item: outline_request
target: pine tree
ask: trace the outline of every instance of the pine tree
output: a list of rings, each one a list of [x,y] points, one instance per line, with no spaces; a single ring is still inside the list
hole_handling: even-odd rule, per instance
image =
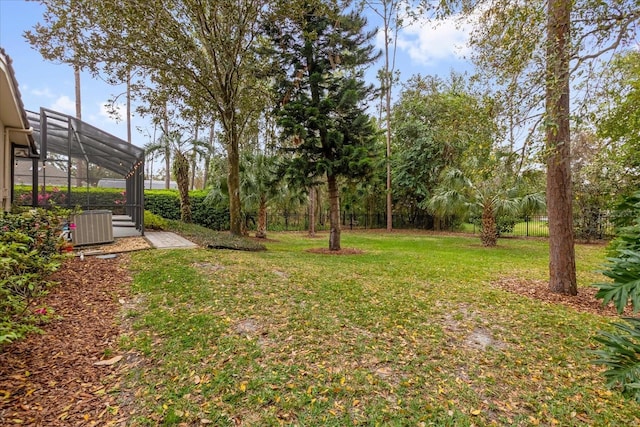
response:
[[[279,18],[277,22],[267,26],[267,33],[273,48],[269,55],[277,64],[277,88],[281,101],[277,111],[278,123],[282,130],[281,135],[292,155],[288,162],[288,174],[298,182],[313,182],[325,175],[328,188],[330,207],[330,231],[329,250],[340,250],[339,177],[355,178],[367,176],[370,170],[376,136],[375,126],[366,112],[366,101],[372,97],[373,88],[364,84],[363,68],[376,59],[371,41],[373,33],[363,31],[366,21],[357,12],[341,13],[334,7],[318,2],[309,2],[297,12],[289,13],[286,19]]]

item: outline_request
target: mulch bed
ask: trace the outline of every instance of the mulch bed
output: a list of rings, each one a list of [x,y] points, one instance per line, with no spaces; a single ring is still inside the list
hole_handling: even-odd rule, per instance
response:
[[[618,317],[617,311],[611,303],[603,307],[602,300],[594,298],[598,290],[596,287],[582,287],[578,289],[578,295],[572,296],[550,293],[547,281],[535,280],[527,280],[516,278],[504,278],[492,283],[496,286],[507,291],[549,303],[556,304],[562,304],[571,307],[577,311],[590,313],[605,316]],[[632,307],[628,306],[624,311],[623,316],[629,316],[633,315]]]
[[[127,295],[131,280],[127,267],[127,257],[122,255],[112,259],[100,259],[87,256],[83,262],[78,258],[67,260],[52,279],[58,283],[38,306],[45,305],[55,311],[54,319],[43,327],[44,333],[31,335],[25,339],[0,348],[0,425],[59,426],[70,426],[115,425],[121,421],[116,394],[110,392],[118,383],[116,365],[96,366],[95,362],[112,357],[107,350],[117,348],[116,340],[120,333],[118,322],[121,305],[119,300]]]

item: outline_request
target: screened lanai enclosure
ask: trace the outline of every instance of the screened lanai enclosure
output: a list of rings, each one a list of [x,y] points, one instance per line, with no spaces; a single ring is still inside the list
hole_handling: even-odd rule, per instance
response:
[[[144,234],[144,150],[74,117],[47,109],[41,108],[39,112],[27,111],[27,117],[34,131],[33,136],[39,149],[39,157],[29,157],[29,152],[14,151],[14,170],[12,200],[15,205],[42,207],[58,206],[73,209],[78,208],[82,210],[82,218],[78,217],[78,221],[89,221],[91,226],[97,226],[97,220],[109,218],[109,228],[112,218],[127,219],[140,234]],[[100,183],[105,180],[117,183],[116,188],[101,188]]]

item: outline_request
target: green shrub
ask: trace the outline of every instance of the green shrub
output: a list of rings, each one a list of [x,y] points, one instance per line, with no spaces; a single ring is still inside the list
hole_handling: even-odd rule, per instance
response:
[[[194,223],[218,231],[225,230],[229,230],[229,210],[227,205],[215,206],[211,201],[207,200],[207,192],[203,191],[190,193],[192,209],[192,218]]]
[[[599,290],[595,297],[603,299],[604,304],[613,301],[618,313],[622,312],[630,300],[636,313],[640,310],[640,201],[633,204],[635,220],[632,225],[620,228],[615,239],[611,243],[609,251],[611,255],[602,273],[613,281],[594,284]],[[637,198],[640,193],[633,196]]]
[[[620,387],[623,395],[640,402],[640,318],[625,318],[625,323],[614,323],[614,332],[600,332],[596,339],[605,348],[594,352],[599,357],[594,363],[608,368],[604,374],[608,381],[608,386],[612,388]]]
[[[47,186],[43,193],[41,190],[38,195],[38,203],[40,207],[45,205],[62,207],[89,206],[96,208],[108,208],[113,210],[115,215],[124,213],[124,208],[120,206],[126,203],[125,193],[123,189],[106,188],[92,187],[88,188],[82,187],[72,187],[70,197],[68,199],[66,188],[62,188],[53,186]],[[14,189],[14,197],[18,206],[31,206],[31,187],[25,186],[16,186]]]
[[[192,218],[194,223],[214,230],[229,230],[229,210],[227,205],[215,205],[212,201],[207,200],[208,190],[196,190],[189,193],[192,211]],[[89,187],[91,188],[72,188],[71,195],[71,206],[87,206],[110,209],[116,214],[124,213],[121,206],[126,200],[122,189]],[[145,190],[144,196],[145,200],[144,204],[146,210],[165,219],[174,220],[180,220],[180,205],[179,194],[177,190]],[[39,194],[39,201],[53,203],[54,206],[63,206],[67,204],[66,190],[48,186],[43,193]],[[23,186],[16,186],[15,195],[18,206],[31,206],[31,187]]]
[[[229,211],[227,206],[216,206],[207,199],[208,191],[204,190],[198,190],[189,192],[191,203],[192,217],[193,223],[199,225],[215,230],[229,230]],[[166,219],[173,220],[180,220],[180,204],[178,190],[147,190],[145,193],[145,209]]]
[[[144,224],[146,229],[157,230],[165,230],[168,228],[168,224],[167,220],[158,215],[155,214],[145,209],[144,214]]]
[[[613,302],[619,314],[623,312],[626,306],[631,302],[635,314],[640,310],[640,204],[638,200],[640,193],[636,193],[633,197],[636,201],[632,204],[634,219],[633,225],[624,227],[619,230],[618,236],[612,243],[610,249],[612,256],[608,258],[608,262],[603,273],[611,282],[593,284],[599,289],[595,297],[602,299],[604,304]],[[608,370],[603,374],[609,379],[609,386],[620,386],[623,394],[640,401],[640,318],[625,318],[626,323],[616,323],[614,332],[600,332],[596,340],[605,347],[596,352],[598,359],[593,362],[605,366]]]
[[[45,318],[46,309],[37,313],[29,311],[35,301],[44,295],[49,285],[45,278],[59,267],[61,256],[59,252],[65,242],[61,236],[62,226],[68,211],[48,211],[36,209],[19,214],[4,214],[0,219],[0,287],[0,345],[19,338],[30,331],[37,330],[37,324]]]
[[[176,220],[180,220],[180,207],[179,196],[177,190],[146,190],[144,195],[145,197],[145,210],[147,210],[166,219]]]
[[[220,249],[229,249],[245,251],[263,251],[267,249],[263,244],[242,236],[235,236],[227,232],[223,232],[215,231],[203,226],[191,223],[184,223],[180,221],[169,220],[169,229],[181,235],[191,241],[205,248]]]
[[[498,236],[503,236],[501,235],[513,233],[514,229],[516,223],[520,221],[520,219],[512,216],[507,216],[501,215],[496,218],[496,224]]]

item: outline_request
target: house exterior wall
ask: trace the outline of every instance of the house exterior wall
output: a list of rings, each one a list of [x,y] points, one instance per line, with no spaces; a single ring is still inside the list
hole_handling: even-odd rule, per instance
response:
[[[0,133],[2,140],[0,152],[0,209],[8,212],[11,208],[11,191],[13,167],[12,162],[12,151],[14,145],[28,147],[29,155],[37,155],[37,150],[21,97],[11,60],[2,47],[0,47]]]
[[[9,197],[10,192],[9,189],[11,177],[10,175],[11,171],[10,156],[7,159],[6,153],[10,153],[11,145],[9,138],[5,136],[5,125],[0,118],[0,135],[2,135],[2,150],[0,150],[0,163],[1,167],[0,180],[0,197],[2,206],[2,210],[7,211],[11,209]]]

